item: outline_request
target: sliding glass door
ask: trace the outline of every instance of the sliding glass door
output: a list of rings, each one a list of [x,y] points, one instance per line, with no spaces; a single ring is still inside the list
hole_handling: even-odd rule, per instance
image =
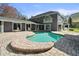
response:
[[[20,23],[14,23],[14,30],[19,30],[17,31],[21,30],[21,28]]]
[[[46,24],[46,31],[50,31],[51,29],[51,24]]]

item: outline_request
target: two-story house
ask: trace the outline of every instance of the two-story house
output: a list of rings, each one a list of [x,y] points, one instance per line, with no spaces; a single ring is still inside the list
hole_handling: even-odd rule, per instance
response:
[[[34,16],[30,18],[31,21],[37,23],[33,28],[33,30],[40,31],[60,31],[64,29],[63,22],[64,24],[64,18],[60,15],[61,14],[56,11],[50,11],[45,13],[44,13]]]

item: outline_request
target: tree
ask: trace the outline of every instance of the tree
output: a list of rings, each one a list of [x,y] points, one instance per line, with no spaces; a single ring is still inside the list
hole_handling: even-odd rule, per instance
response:
[[[0,4],[0,16],[7,17],[15,18],[19,18],[19,20],[21,15],[20,12],[19,13],[17,9],[13,7],[8,5],[9,4]]]
[[[24,20],[28,20],[28,17],[23,15],[21,19]]]
[[[72,26],[72,19],[73,18],[69,17],[69,21],[68,21],[70,25],[71,28]]]

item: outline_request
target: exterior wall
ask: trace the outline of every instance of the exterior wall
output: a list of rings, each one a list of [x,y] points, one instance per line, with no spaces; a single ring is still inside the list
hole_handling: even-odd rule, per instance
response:
[[[44,20],[43,18],[43,23],[52,23],[52,18],[49,14],[48,16],[45,16]]]
[[[39,17],[36,19],[37,18],[31,19],[31,21],[36,22],[42,24],[51,24],[51,31],[57,31],[57,20],[58,22],[57,18],[57,14],[52,14],[48,15],[44,15],[40,17]],[[50,16],[52,18],[49,18],[53,21],[49,22],[45,22],[46,20],[45,21],[45,16]],[[49,19],[48,18],[48,20],[49,20]]]
[[[45,15],[35,18],[31,19],[31,21],[42,24],[47,23],[51,23],[51,21],[45,21],[50,19],[49,18],[51,19],[50,15]]]
[[[61,16],[59,15],[57,15],[58,23],[58,25],[62,24],[61,25],[63,24],[63,20]]]
[[[4,32],[12,32],[12,22],[4,22]]]
[[[1,27],[1,25],[2,25],[0,20],[0,33],[2,28]]]
[[[58,19],[57,23],[58,29],[59,31],[64,30],[64,23],[63,25],[64,21],[63,18],[59,15],[57,15],[57,19]]]
[[[25,31],[25,23],[22,23],[22,29],[20,30]]]
[[[37,23],[43,23],[43,17],[37,17],[39,18],[34,18],[30,20]]]
[[[52,17],[51,29],[51,31],[57,31],[57,14],[53,14],[55,15],[51,15]]]

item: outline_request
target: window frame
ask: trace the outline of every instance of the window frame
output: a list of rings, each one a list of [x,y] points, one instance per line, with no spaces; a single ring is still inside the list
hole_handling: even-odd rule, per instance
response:
[[[53,18],[50,16],[45,16],[43,19],[43,23],[49,23],[53,22]]]

